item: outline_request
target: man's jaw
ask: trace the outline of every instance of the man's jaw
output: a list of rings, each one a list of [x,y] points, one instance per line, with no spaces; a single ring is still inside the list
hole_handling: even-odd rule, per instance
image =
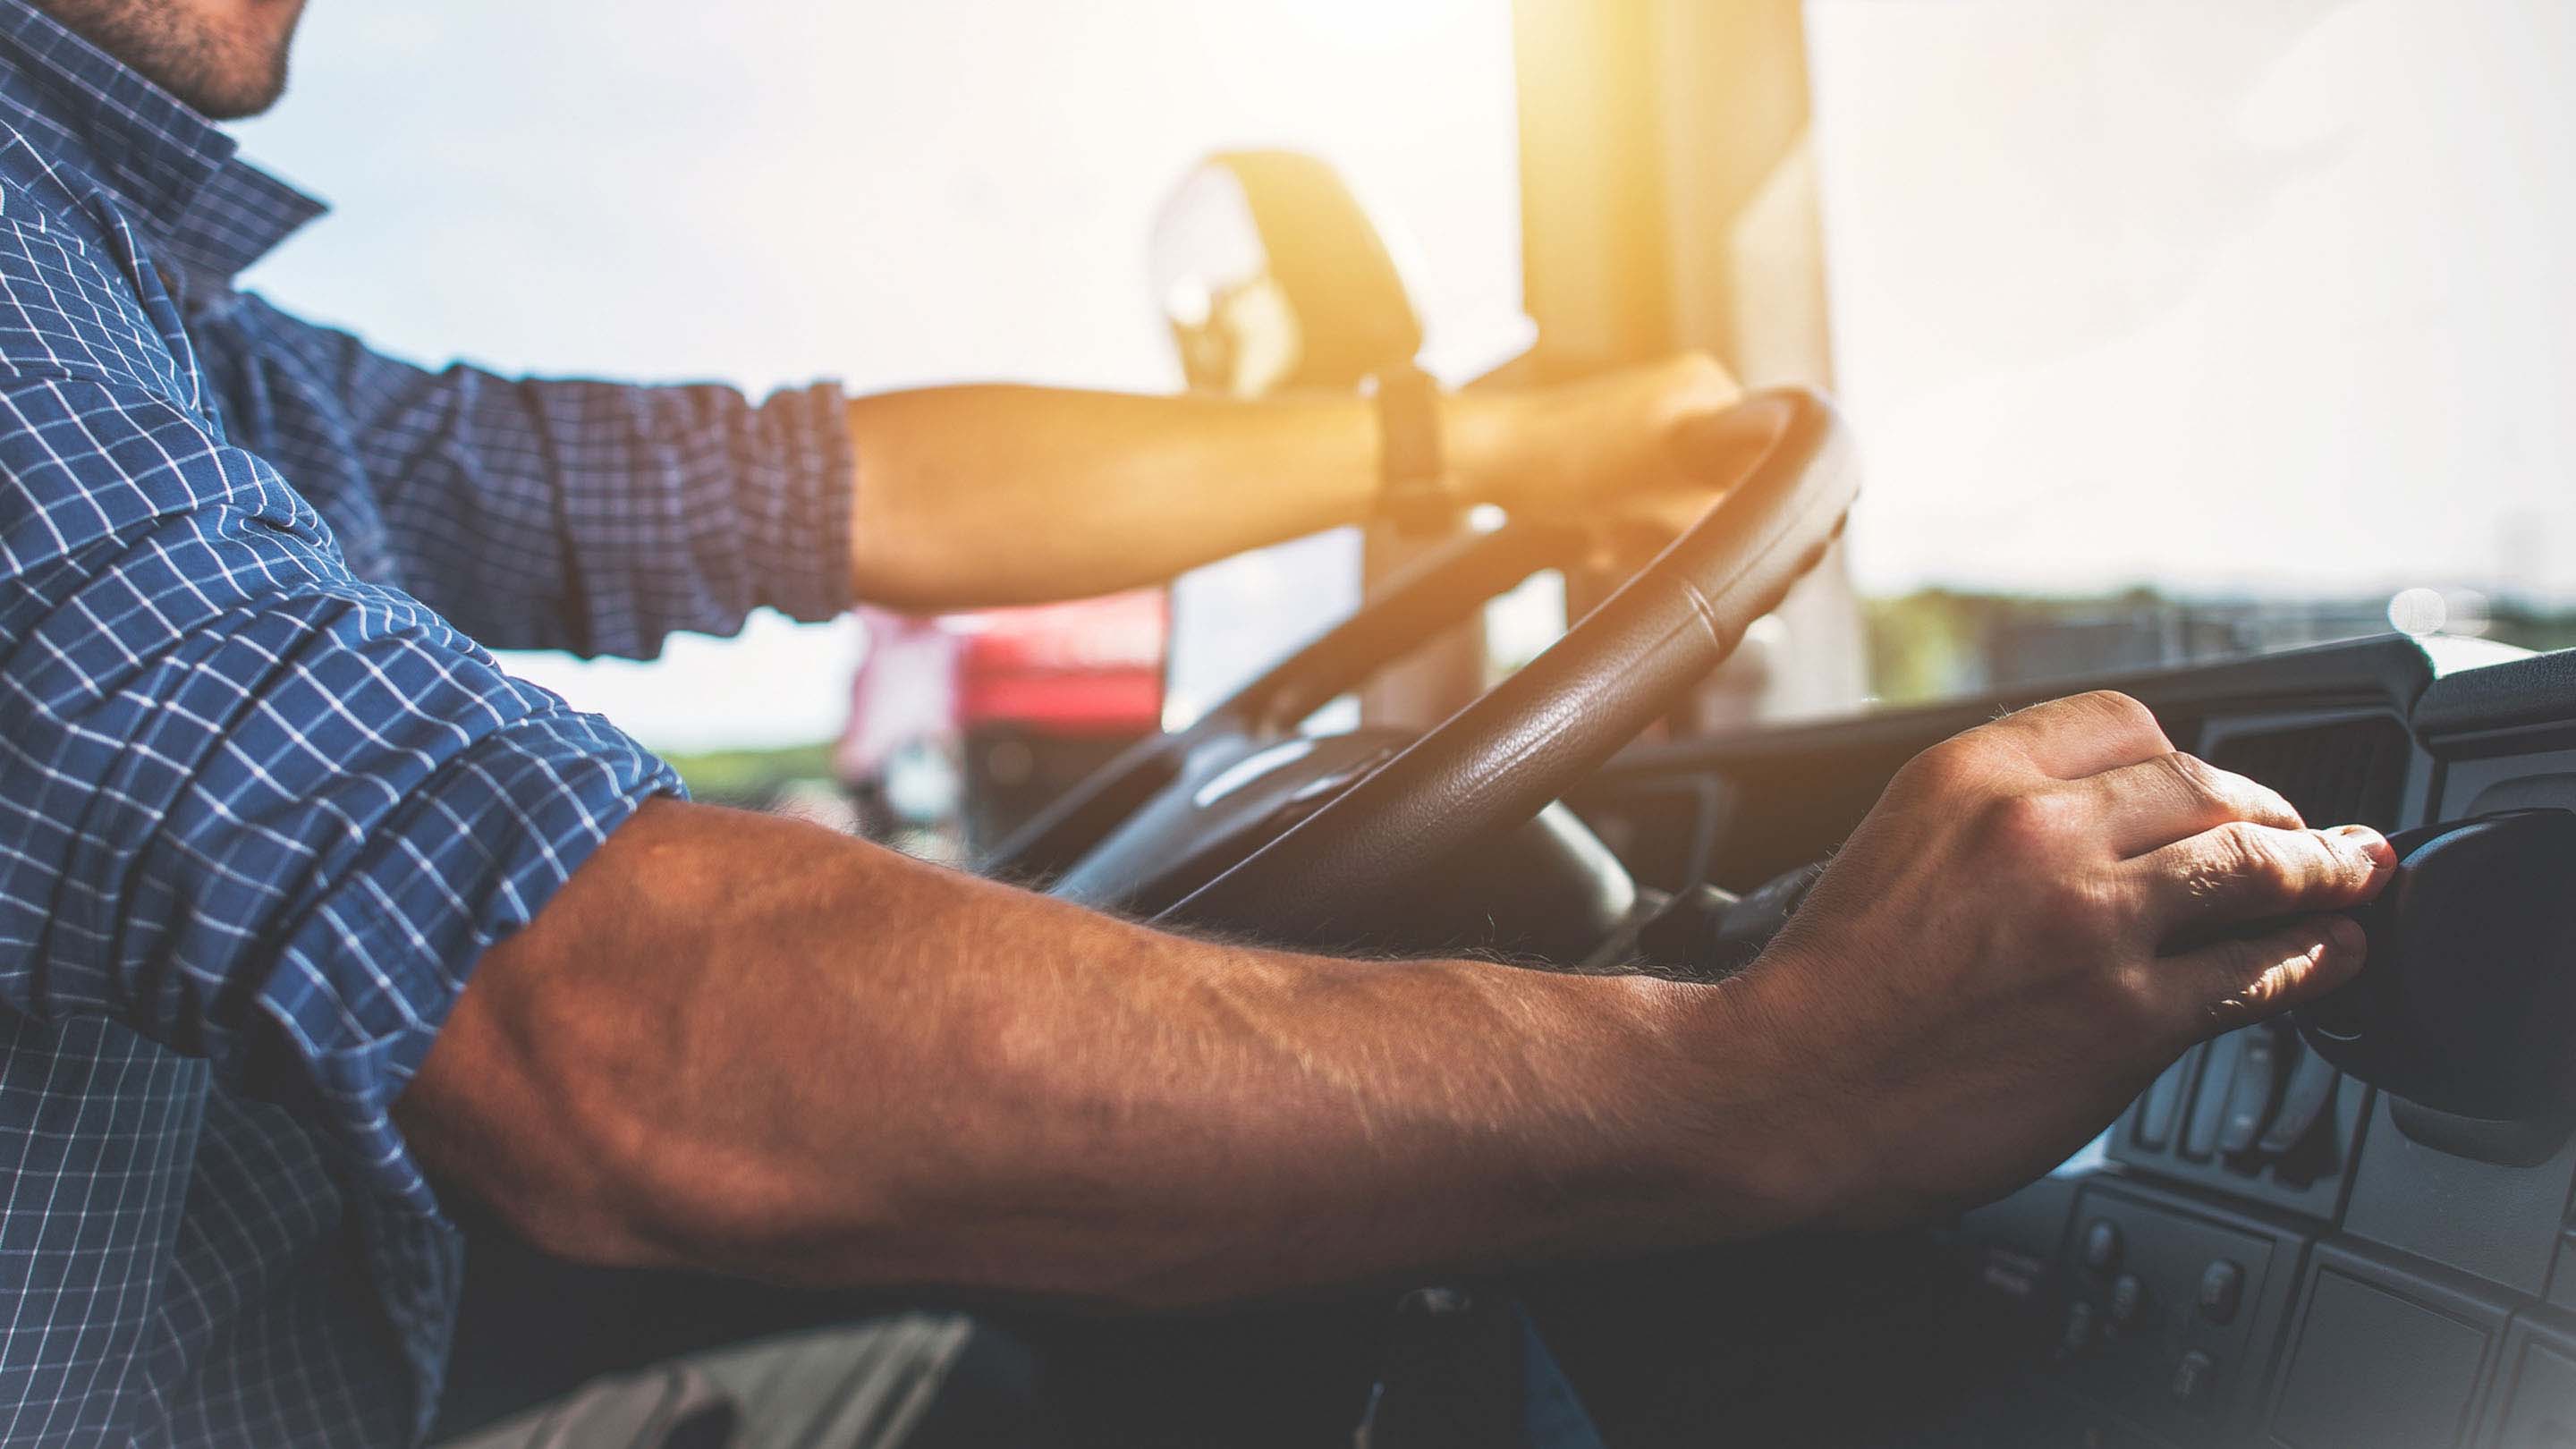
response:
[[[274,104],[286,85],[288,52],[303,9],[303,0],[34,0],[41,9],[211,119],[232,120],[258,114]]]

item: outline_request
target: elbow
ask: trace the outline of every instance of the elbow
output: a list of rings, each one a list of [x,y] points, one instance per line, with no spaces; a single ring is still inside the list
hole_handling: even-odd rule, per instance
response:
[[[524,1181],[505,1192],[478,1185],[473,1192],[509,1230],[550,1258],[583,1266],[616,1269],[684,1268],[697,1266],[663,1234],[648,1229],[612,1195],[571,1187]]]
[[[673,1235],[649,1208],[651,1193],[645,1178],[601,1146],[579,1117],[518,1072],[485,1071],[461,1077],[438,1070],[449,1039],[444,1037],[428,1065],[397,1104],[395,1115],[409,1147],[443,1197],[473,1202],[508,1231],[553,1258],[595,1267],[632,1268],[680,1266]]]
[[[728,1269],[781,1230],[780,1195],[751,1154],[738,1146],[702,1147],[716,1136],[669,1109],[664,1093],[638,1084],[637,1064],[584,1051],[585,1031],[514,1031],[494,1000],[468,992],[394,1111],[407,1145],[442,1193],[473,1201],[509,1230],[551,1257],[595,1267]]]
[[[795,1278],[821,1258],[834,1231],[812,1220],[810,1192],[781,1182],[779,1173],[736,1146],[713,1146],[629,1106],[584,1104],[549,1092],[525,1097],[523,1109],[484,1114],[469,1131],[406,1129],[436,1181],[478,1202],[507,1229],[549,1257],[586,1266],[621,1269],[684,1269],[767,1278]],[[850,1233],[853,1203],[843,1201],[838,1235]]]

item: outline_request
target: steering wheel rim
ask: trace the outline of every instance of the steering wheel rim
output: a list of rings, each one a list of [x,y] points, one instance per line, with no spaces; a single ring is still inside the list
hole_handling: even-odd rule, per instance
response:
[[[1354,934],[1420,871],[1480,837],[1523,823],[1600,764],[1733,653],[1751,623],[1773,609],[1841,533],[1858,486],[1849,439],[1831,405],[1812,389],[1784,388],[1759,393],[1696,426],[1680,444],[1695,456],[1735,457],[1760,448],[1734,485],[1666,548],[1536,659],[1154,919],[1316,944]],[[1330,633],[1299,658],[1336,638]]]

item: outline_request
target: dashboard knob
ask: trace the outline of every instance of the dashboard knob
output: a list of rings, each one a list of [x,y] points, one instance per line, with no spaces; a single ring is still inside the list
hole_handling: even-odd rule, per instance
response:
[[[2087,1268],[2099,1273],[2109,1273],[2119,1265],[2125,1242],[2118,1224],[2107,1218],[2096,1218],[2088,1225],[2082,1245],[2082,1259]]]
[[[2244,1270],[2233,1261],[2221,1259],[2211,1261],[2204,1271],[2197,1286],[2197,1304],[2200,1315],[2212,1324],[2224,1325],[2233,1321],[2241,1302],[2245,1280]]]
[[[2505,812],[2404,832],[2390,839],[2400,859],[2380,898],[2352,913],[2368,937],[2368,958],[2354,981],[2293,1016],[2308,1045],[2336,1067],[2397,1095],[2442,1112],[2497,1121],[2526,1122],[2576,1108],[2576,948],[2576,811],[2540,809]]]

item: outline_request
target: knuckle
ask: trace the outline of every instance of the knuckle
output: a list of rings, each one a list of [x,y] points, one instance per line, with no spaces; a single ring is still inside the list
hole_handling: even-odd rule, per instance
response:
[[[1897,782],[1911,791],[1936,795],[1956,794],[1973,788],[1989,774],[1983,756],[1984,744],[1969,733],[1943,741],[1920,752],[1898,771]]]
[[[2216,902],[2225,895],[2233,878],[2219,861],[2205,856],[2192,860],[2182,871],[2179,882],[2183,895],[2193,902],[2205,904]]]
[[[2216,949],[2216,991],[2202,1002],[2203,1033],[2212,1035],[2270,1017],[2283,1007],[2291,979],[2282,967],[2296,952],[2294,945],[2270,936],[2231,941]]]
[[[2172,750],[2158,757],[2158,764],[2189,800],[2204,804],[2226,805],[2233,792],[2227,788],[2223,774],[2196,756],[2180,750]]]
[[[2166,1023],[2171,1015],[2170,986],[2155,960],[2128,960],[2110,972],[2105,983],[2107,1009],[2117,1012],[2128,1023],[2141,1027]]]
[[[2277,841],[2277,833],[2247,821],[2230,821],[2212,832],[2213,866],[2223,877],[2253,889],[2278,892],[2291,884],[2293,872]]]
[[[2170,746],[2154,713],[2144,704],[2132,696],[2116,690],[2096,690],[2076,697],[2083,707],[2105,717],[2111,723],[2132,734],[2165,742],[2166,749]]]
[[[2177,769],[2189,773],[2208,798],[2237,817],[2281,828],[2302,828],[2299,813],[2276,791],[2254,779],[2220,768],[2182,750],[2171,754]]]
[[[2205,948],[2204,961],[2190,982],[2177,984],[2171,1009],[2188,1035],[2195,1039],[2205,1039],[2245,1024],[2251,1018],[2245,1013],[2244,988],[2256,973],[2252,969],[2253,951],[2243,943],[2231,943]]]
[[[2244,959],[2237,964],[2236,975],[2240,983],[2219,1005],[2224,1009],[2250,1016],[2267,1016],[2277,1008],[2285,992],[2287,979],[2274,963],[2249,951]]]
[[[1981,812],[1982,835],[1992,847],[2011,857],[2045,862],[2057,858],[2069,842],[2070,815],[2065,801],[2052,793],[2007,794],[1990,799]]]

